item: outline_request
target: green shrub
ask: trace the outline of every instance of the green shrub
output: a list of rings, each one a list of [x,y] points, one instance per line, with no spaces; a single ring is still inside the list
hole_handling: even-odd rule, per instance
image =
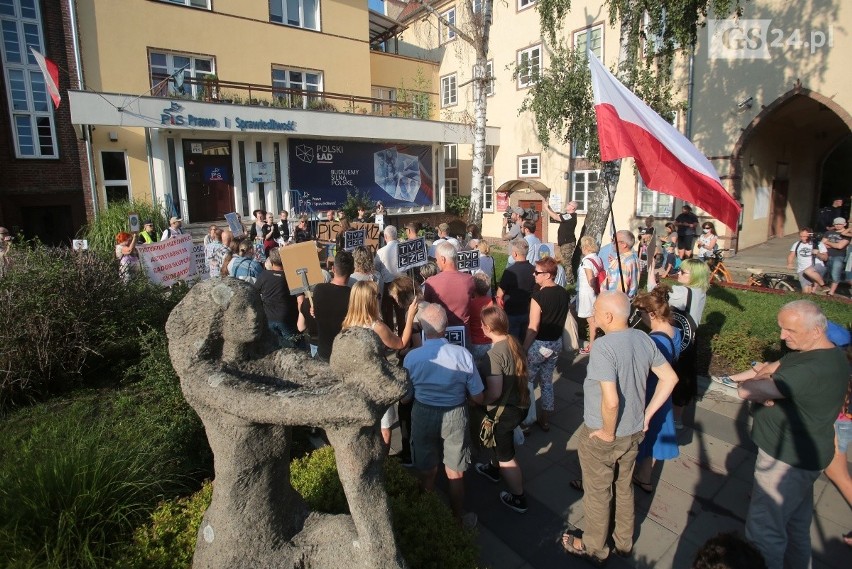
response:
[[[470,205],[470,196],[451,196],[446,198],[446,209],[447,213],[460,217],[464,216],[468,210]]]
[[[341,209],[346,216],[351,221],[357,218],[359,208],[363,208],[368,213],[374,211],[376,202],[372,200],[368,192],[363,192],[356,190],[353,192],[347,191],[346,200]]]
[[[449,509],[435,494],[422,492],[414,478],[395,462],[388,461],[385,468],[386,486],[390,499],[394,527],[400,548],[409,566],[418,568],[469,569],[477,566],[478,553],[471,533],[460,530]],[[209,504],[210,494],[206,489],[189,500],[164,504],[156,512],[167,512],[153,519],[148,526],[137,531],[126,567],[172,567],[176,569],[189,566],[203,510]],[[335,514],[348,513],[348,506],[337,474],[332,447],[326,446],[301,459],[291,462],[291,478],[293,486],[304,498],[312,510]],[[160,559],[176,561],[169,565],[159,565]]]
[[[139,215],[140,223],[150,220],[154,223],[155,231],[158,236],[163,232],[168,225],[165,209],[159,205],[153,205],[147,202],[121,201],[110,205],[108,209],[100,212],[93,222],[81,229],[81,236],[88,240],[89,249],[102,256],[113,258],[115,247],[115,238],[118,233],[124,231],[129,231],[128,217],[131,212]]]
[[[185,292],[185,286],[166,291],[149,283],[143,276],[126,284],[120,280],[116,261],[88,253],[36,245],[15,247],[10,254],[12,266],[0,283],[0,410],[17,401],[34,398],[50,390],[63,389],[82,379],[84,371],[97,371],[100,377],[119,376],[128,361],[138,358],[138,329],[145,324],[162,328],[169,313]]]
[[[741,330],[734,330],[714,335],[710,342],[710,349],[712,354],[714,368],[726,370],[740,370],[749,369],[751,361],[770,361],[778,358],[780,354],[777,343]]]

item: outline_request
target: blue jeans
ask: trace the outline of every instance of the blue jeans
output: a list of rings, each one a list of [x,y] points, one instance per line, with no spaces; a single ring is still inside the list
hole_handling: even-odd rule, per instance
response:
[[[280,347],[290,348],[294,347],[294,337],[298,335],[297,331],[289,327],[283,322],[269,322],[268,325],[269,329],[273,332],[277,339]]]
[[[529,316],[527,312],[526,314],[508,315],[509,327],[509,334],[516,338],[522,345],[523,343],[529,322]]]
[[[842,282],[844,269],[845,259],[845,255],[840,255],[836,256],[832,256],[828,258],[827,263],[828,272],[830,273],[832,282],[838,283]]]

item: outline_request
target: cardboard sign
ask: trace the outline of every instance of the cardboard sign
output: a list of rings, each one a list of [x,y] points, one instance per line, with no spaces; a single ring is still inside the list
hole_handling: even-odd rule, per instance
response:
[[[149,279],[152,283],[170,286],[180,281],[187,281],[197,277],[197,271],[193,249],[192,236],[188,234],[182,234],[161,242],[144,245],[137,245],[137,251],[145,269]]]
[[[457,270],[462,271],[472,272],[479,268],[480,265],[479,260],[480,250],[466,250],[457,252],[456,257],[456,264]]]
[[[238,214],[235,211],[230,213],[226,213],[224,217],[228,224],[229,228],[235,237],[241,237],[245,236],[245,231],[239,218]]]
[[[307,292],[302,279],[302,273],[306,276],[309,290],[317,284],[324,282],[323,276],[317,252],[317,245],[313,240],[280,248],[279,249],[285,275],[292,296]]]
[[[128,222],[131,232],[139,232],[141,229],[141,225],[138,213],[130,213],[128,216]]]
[[[366,231],[363,229],[358,229],[354,230],[351,230],[344,232],[344,250],[351,252],[356,248],[365,244],[366,238]]]
[[[370,249],[371,254],[375,255],[379,247],[379,238],[381,234],[381,229],[377,224],[369,223],[352,223],[350,226],[352,230],[363,230],[365,234],[365,238],[362,244]],[[336,221],[321,221],[317,223],[317,233],[316,238],[318,242],[331,244],[335,243],[340,232],[340,222]]]
[[[399,243],[397,267],[398,271],[402,272],[408,269],[418,267],[428,263],[427,249],[426,245],[425,238],[421,238],[405,241]]]
[[[466,331],[465,326],[448,326],[445,331],[444,338],[451,344],[465,347],[465,339]],[[422,339],[426,341],[425,332],[421,332]]]

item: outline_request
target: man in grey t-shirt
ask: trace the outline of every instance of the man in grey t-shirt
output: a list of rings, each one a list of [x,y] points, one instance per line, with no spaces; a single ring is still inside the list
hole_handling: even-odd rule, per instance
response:
[[[669,397],[677,381],[677,376],[649,336],[628,326],[629,300],[622,292],[603,292],[596,300],[593,315],[596,324],[607,334],[596,341],[591,353],[584,385],[584,424],[580,427],[579,446],[578,450],[583,477],[585,524],[582,540],[569,533],[563,534],[563,546],[567,552],[588,559],[594,563],[602,563],[609,555],[608,538],[611,507],[615,499],[615,516],[612,536],[617,554],[630,554],[633,544],[634,520],[634,501],[631,480],[639,445],[651,418]],[[653,398],[645,405],[646,383],[649,372],[653,372],[660,378]],[[615,492],[610,494],[614,482]]]

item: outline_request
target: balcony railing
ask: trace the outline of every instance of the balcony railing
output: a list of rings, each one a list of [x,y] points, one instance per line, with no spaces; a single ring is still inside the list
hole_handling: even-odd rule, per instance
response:
[[[256,105],[287,109],[301,109],[331,112],[342,112],[367,115],[425,119],[430,120],[434,104],[429,93],[417,91],[406,91],[405,96],[408,100],[389,100],[323,91],[296,89],[221,80],[215,77],[185,77],[179,88],[172,76],[153,74],[151,82],[157,86],[151,91],[154,96],[227,104]]]

